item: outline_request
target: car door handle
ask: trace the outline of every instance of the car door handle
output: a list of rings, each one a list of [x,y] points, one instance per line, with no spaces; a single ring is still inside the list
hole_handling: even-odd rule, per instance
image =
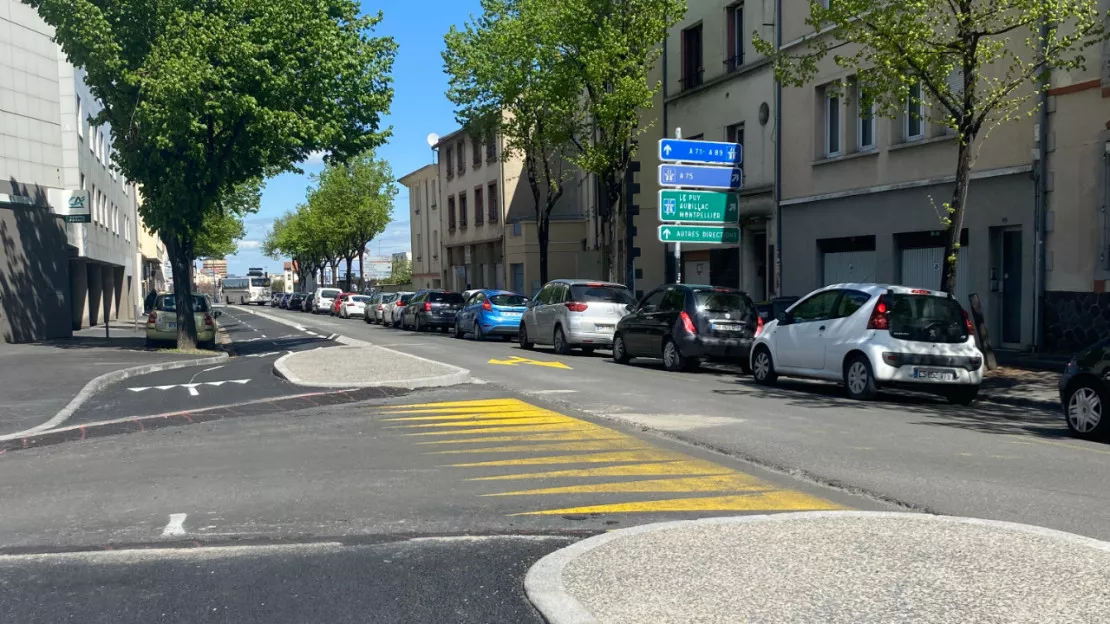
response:
[[[826,330],[826,326],[824,325],[823,325],[819,327],[819,331],[824,331]]]

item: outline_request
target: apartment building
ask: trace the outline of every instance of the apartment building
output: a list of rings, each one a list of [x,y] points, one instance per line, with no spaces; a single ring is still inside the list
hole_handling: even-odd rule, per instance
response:
[[[163,267],[168,261],[168,254],[165,246],[160,237],[147,229],[140,217],[138,229],[139,248],[138,255],[138,264],[140,271],[141,288],[139,292],[144,296],[150,292],[162,292],[168,290],[171,284],[166,281]]]
[[[943,126],[929,122],[930,108],[921,104],[921,87],[914,88],[902,112],[892,119],[881,118],[862,108],[852,72],[838,68],[830,57],[821,63],[814,83],[801,88],[782,88],[782,284],[785,294],[801,295],[812,289],[839,282],[874,281],[932,288],[940,287],[945,239],[941,223],[943,207],[952,194],[956,157],[955,134]],[[983,146],[973,170],[958,266],[956,295],[966,308],[970,292],[981,294],[988,325],[1000,346],[1023,347],[1033,343],[1034,233],[1035,184],[1032,151],[1035,146],[1033,120],[1023,120],[998,127]],[[810,5],[783,4],[783,50],[797,48],[812,31],[805,23]]]
[[[408,189],[410,226],[412,273],[412,283],[414,288],[441,288],[443,281],[443,265],[441,261],[440,233],[439,186],[438,168],[436,164],[429,164],[400,178],[399,182]]]
[[[648,79],[663,83],[653,108],[643,112],[641,125],[652,129],[641,137],[638,153],[640,193],[634,198],[641,210],[634,220],[635,290],[646,291],[665,281],[674,281],[676,266],[672,246],[657,242],[658,212],[657,141],[665,136],[741,143],[743,147],[743,188],[740,192],[741,245],[682,245],[681,265],[684,282],[739,287],[750,293],[758,302],[773,292],[774,190],[775,139],[774,116],[775,81],[769,60],[757,54],[753,44],[753,31],[770,40],[773,35],[774,3],[761,1],[690,0],[684,19],[668,32],[662,56]]]
[[[52,39],[53,31],[30,7],[15,0],[0,0],[0,85],[0,212],[12,241],[4,255],[14,260],[3,269],[4,284],[0,286],[5,340],[18,341],[68,335],[70,330],[102,323],[105,318],[131,319],[141,299],[138,245],[137,191],[111,167],[110,127],[92,127],[87,120],[100,109],[85,84],[83,71],[73,67]]]

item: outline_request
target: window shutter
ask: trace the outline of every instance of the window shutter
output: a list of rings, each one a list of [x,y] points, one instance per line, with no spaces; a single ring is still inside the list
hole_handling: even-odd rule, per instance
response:
[[[954,67],[947,77],[947,85],[950,91],[955,98],[959,99],[963,98],[964,90],[963,84],[964,80],[964,75],[962,67]]]

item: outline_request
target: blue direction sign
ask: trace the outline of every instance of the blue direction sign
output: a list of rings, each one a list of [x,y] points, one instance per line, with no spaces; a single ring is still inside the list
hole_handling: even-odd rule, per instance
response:
[[[742,146],[736,143],[718,142],[695,140],[669,139],[662,139],[658,142],[659,156],[660,161],[694,162],[699,163],[737,165],[742,163]]]
[[[689,187],[709,189],[736,190],[742,188],[743,175],[741,168],[714,167],[690,165],[677,165],[665,164],[658,167],[659,175],[659,185],[666,187]]]

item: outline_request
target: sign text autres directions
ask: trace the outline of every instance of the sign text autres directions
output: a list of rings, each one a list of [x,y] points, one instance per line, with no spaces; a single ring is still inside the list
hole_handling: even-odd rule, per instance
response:
[[[740,229],[736,226],[696,226],[665,224],[658,227],[658,240],[662,242],[679,243],[735,244],[740,242]]]

